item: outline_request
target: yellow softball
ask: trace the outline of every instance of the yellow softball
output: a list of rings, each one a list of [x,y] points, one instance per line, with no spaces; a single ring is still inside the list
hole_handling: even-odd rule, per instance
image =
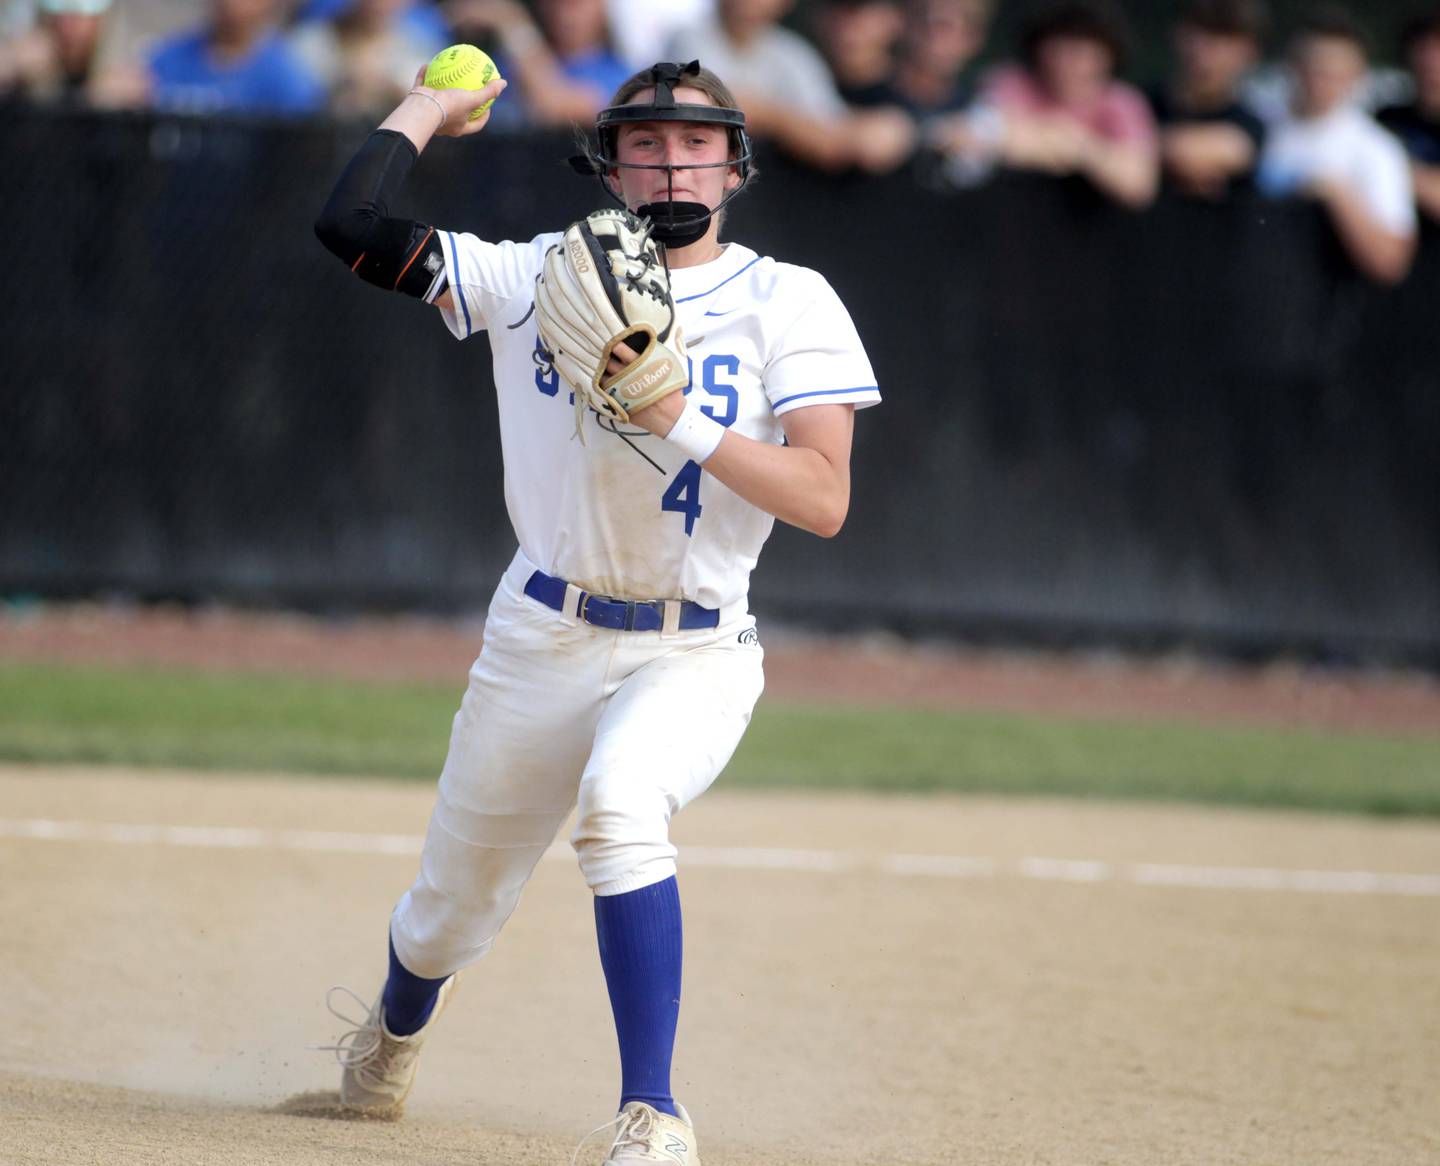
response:
[[[479,90],[500,75],[492,59],[478,47],[467,44],[457,44],[444,49],[434,56],[426,68],[424,83],[428,88],[439,89],[461,88]],[[470,120],[475,120],[493,105],[493,99],[471,113]]]

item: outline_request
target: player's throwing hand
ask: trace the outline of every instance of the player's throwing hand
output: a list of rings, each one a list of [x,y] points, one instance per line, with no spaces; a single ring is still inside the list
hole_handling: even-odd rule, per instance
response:
[[[412,109],[423,108],[427,102],[433,105],[429,115],[438,123],[430,132],[437,136],[460,137],[478,133],[488,124],[493,103],[509,85],[503,78],[497,77],[479,89],[453,88],[438,89],[425,86],[427,67],[423,66],[417,72],[414,84],[401,108],[405,110],[407,102]]]

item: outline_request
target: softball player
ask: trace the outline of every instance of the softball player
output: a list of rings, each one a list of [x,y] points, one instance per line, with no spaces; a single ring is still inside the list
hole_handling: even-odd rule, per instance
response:
[[[599,148],[586,163],[616,200],[655,223],[690,361],[690,384],[620,423],[587,410],[578,441],[572,393],[547,358],[534,321],[535,281],[558,232],[521,242],[491,242],[395,216],[393,208],[405,178],[432,135],[474,135],[486,122],[467,115],[502,91],[503,81],[477,91],[416,88],[369,138],[343,174],[315,229],[322,241],[364,279],[432,302],[456,338],[490,333],[508,509],[520,545],[490,604],[483,646],[455,721],[417,877],[391,915],[389,976],[366,1018],[338,1044],[345,1106],[398,1117],[415,1075],[418,1054],[460,971],[488,952],[541,856],[578,802],[571,841],[594,899],[600,954],[617,1030],[623,1076],[609,1163],[698,1162],[692,1123],[670,1092],[670,1070],[681,984],[681,916],[669,819],[707,789],[733,754],[762,688],[762,652],[747,604],[748,578],[776,518],[828,538],[847,515],[853,410],[880,401],[871,366],[844,306],[821,275],[719,240],[722,207],[749,177],[750,151],[743,115],[721,80],[693,64],[656,66],[629,79],[597,121]]]

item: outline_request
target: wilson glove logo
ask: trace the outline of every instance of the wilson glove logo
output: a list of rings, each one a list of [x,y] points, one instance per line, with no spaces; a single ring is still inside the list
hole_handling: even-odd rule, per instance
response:
[[[664,361],[653,369],[624,386],[622,390],[622,395],[627,398],[636,398],[649,388],[670,376],[673,370],[673,361]]]

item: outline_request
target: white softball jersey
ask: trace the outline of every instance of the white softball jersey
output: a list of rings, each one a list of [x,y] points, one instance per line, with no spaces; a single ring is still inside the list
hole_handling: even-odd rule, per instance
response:
[[[440,977],[469,965],[489,951],[540,859],[573,809],[576,823],[571,838],[585,880],[597,895],[624,894],[675,875],[677,852],[667,833],[670,819],[709,787],[733,755],[763,688],[763,653],[747,606],[748,580],[774,519],[727,489],[669,443],[633,426],[617,429],[587,409],[579,441],[570,390],[539,357],[532,287],[555,233],[520,242],[488,243],[470,235],[441,233],[454,308],[443,315],[457,338],[488,330],[492,348],[508,509],[520,546],[488,609],[484,642],[455,722],[417,878],[392,915],[391,936],[403,964],[421,976]],[[690,392],[716,421],[756,440],[780,444],[784,413],[822,403],[872,404],[880,400],[871,367],[844,306],[822,276],[731,244],[710,264],[672,271],[672,289],[691,358]],[[719,610],[718,625],[667,632],[604,630],[580,619],[568,601],[559,608],[531,599],[527,584],[537,569],[600,597],[688,600]]]
[[[546,252],[561,234],[543,234],[527,242],[486,242],[471,234],[441,232],[454,308],[441,311],[450,330],[460,340],[487,330],[492,349],[508,512],[523,555],[532,565],[594,594],[630,599],[683,599],[730,613],[744,609],[750,575],[775,519],[734,493],[669,443],[633,426],[616,426],[587,409],[583,442],[575,435],[573,399],[567,385],[540,360],[532,292]],[[732,241],[711,263],[671,271],[671,287],[690,357],[690,394],[698,394],[703,412],[749,438],[780,445],[784,439],[780,418],[790,410],[827,403],[868,406],[881,400],[874,374],[849,314],[828,282],[814,270],[775,261]]]

